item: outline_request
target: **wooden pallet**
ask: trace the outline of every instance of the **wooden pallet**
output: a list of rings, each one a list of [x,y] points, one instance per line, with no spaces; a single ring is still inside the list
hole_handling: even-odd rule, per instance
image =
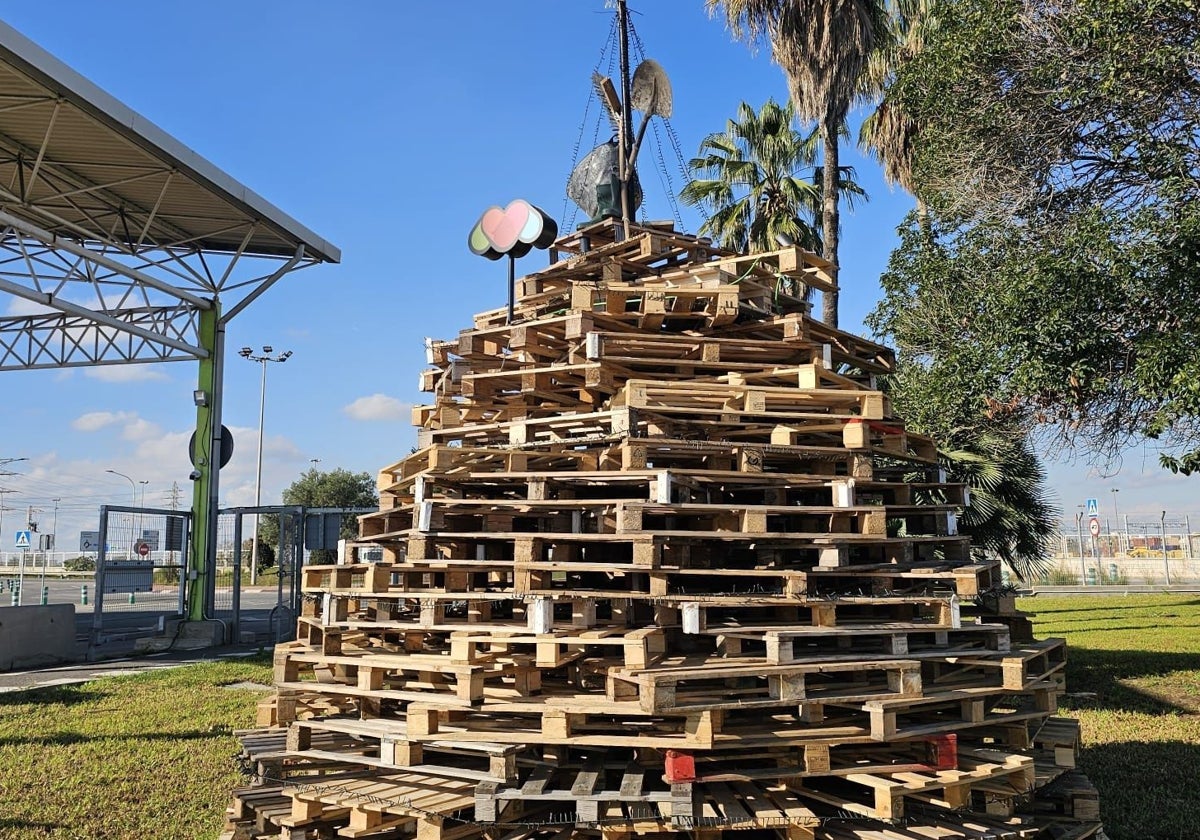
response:
[[[431,397],[413,410],[419,448],[379,471],[380,508],[360,519],[358,538],[335,564],[304,567],[297,640],[276,649],[276,695],[259,708],[271,730],[247,734],[245,753],[265,789],[236,798],[229,829],[249,837],[537,840],[619,840],[754,830],[793,840],[1032,837],[1050,823],[1065,836],[1087,837],[1095,823],[1095,797],[1074,768],[1078,728],[1056,715],[1066,660],[1061,640],[1038,641],[1003,584],[998,562],[975,555],[957,522],[971,495],[940,470],[936,445],[896,417],[878,378],[896,370],[891,350],[815,321],[798,293],[805,287],[829,290],[828,263],[794,248],[742,257],[657,224],[624,226],[607,219],[563,236],[550,265],[518,281],[512,322],[505,308],[487,310],[450,340],[429,339],[419,384]],[[382,550],[383,562],[363,562],[365,549]]]

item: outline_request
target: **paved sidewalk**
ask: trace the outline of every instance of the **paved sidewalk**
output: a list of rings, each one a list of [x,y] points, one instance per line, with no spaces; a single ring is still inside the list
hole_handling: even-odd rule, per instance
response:
[[[258,645],[250,646],[230,646],[197,650],[172,651],[142,656],[87,663],[79,663],[22,671],[0,672],[0,694],[49,687],[84,683],[104,677],[129,675],[176,667],[192,663],[227,658],[237,658],[253,655],[261,649]]]

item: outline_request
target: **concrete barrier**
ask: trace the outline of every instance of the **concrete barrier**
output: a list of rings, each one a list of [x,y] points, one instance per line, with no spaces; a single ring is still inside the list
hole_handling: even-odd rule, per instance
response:
[[[42,606],[16,606],[0,607],[0,671],[75,661],[77,652],[75,610],[72,604],[57,604]]]

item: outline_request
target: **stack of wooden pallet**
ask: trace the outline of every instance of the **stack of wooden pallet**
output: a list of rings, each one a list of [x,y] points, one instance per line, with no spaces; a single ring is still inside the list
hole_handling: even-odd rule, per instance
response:
[[[1063,686],[1063,641],[1035,641],[1002,587],[997,563],[975,558],[956,524],[968,490],[944,479],[932,441],[907,430],[875,383],[894,363],[890,350],[810,319],[803,290],[830,288],[825,262],[796,248],[742,258],[661,227],[635,228],[629,237],[613,222],[600,222],[558,241],[551,266],[520,280],[513,324],[502,309],[483,313],[453,341],[427,341],[429,369],[420,378],[433,401],[414,410],[419,449],[379,473],[380,511],[360,518],[360,541],[339,564],[305,567],[298,639],[275,650],[277,694],[260,708],[260,730],[244,733],[245,759],[256,783],[235,793],[229,837],[616,838],[757,829],[792,838],[1003,838],[1088,837],[1099,829],[1093,791],[1073,768],[1079,729],[1053,713]],[[356,562],[356,547],[383,547],[383,562]]]

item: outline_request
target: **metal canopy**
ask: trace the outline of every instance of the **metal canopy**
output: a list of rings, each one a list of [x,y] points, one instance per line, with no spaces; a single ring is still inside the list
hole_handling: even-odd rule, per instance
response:
[[[7,25],[0,23],[0,291],[25,299],[16,316],[0,317],[0,370],[207,358],[210,354],[197,338],[197,313],[221,303],[225,323],[290,270],[322,262],[340,262],[339,250],[78,74]]]

